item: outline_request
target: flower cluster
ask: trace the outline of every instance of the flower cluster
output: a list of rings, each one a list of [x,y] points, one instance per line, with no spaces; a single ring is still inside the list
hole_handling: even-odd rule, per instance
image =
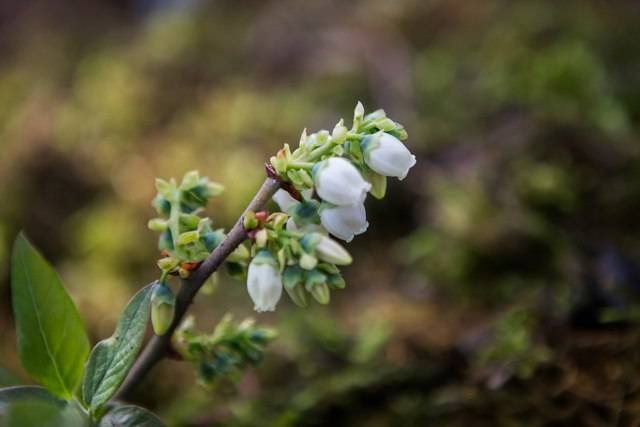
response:
[[[403,126],[387,117],[382,109],[365,116],[363,105],[359,102],[355,109],[352,128],[348,130],[341,119],[331,132],[324,130],[308,135],[303,131],[298,148],[293,153],[287,143],[269,162],[284,186],[272,196],[281,211],[268,216],[263,211],[264,219],[257,218],[257,214],[250,213],[245,219],[245,226],[255,242],[252,252],[253,258],[249,266],[247,287],[257,311],[273,311],[284,288],[295,303],[302,306],[307,304],[306,293],[310,293],[319,303],[326,304],[329,300],[329,290],[343,288],[345,284],[337,266],[349,264],[352,258],[345,249],[328,235],[349,242],[357,235],[364,233],[368,227],[364,203],[368,193],[379,199],[385,196],[387,177],[405,178],[409,170],[416,162],[415,157],[401,141],[408,138]]]
[[[255,325],[253,319],[247,319],[238,324],[233,322],[231,315],[227,314],[218,324],[212,334],[202,334],[195,330],[193,317],[188,317],[176,333],[174,341],[174,346],[181,356],[196,366],[200,382],[205,385],[211,386],[224,377],[235,380],[245,366],[257,364],[262,360],[266,345],[274,339],[276,334],[273,330]]]
[[[152,219],[147,223],[149,228],[160,233],[158,245],[161,255],[157,263],[162,273],[161,279],[154,285],[152,299],[152,323],[156,335],[163,335],[172,323],[175,303],[175,297],[167,284],[167,275],[178,275],[182,278],[188,278],[191,273],[225,238],[224,229],[213,229],[211,219],[201,215],[210,198],[220,195],[223,191],[223,185],[211,181],[206,177],[201,177],[197,171],[186,172],[179,186],[173,178],[168,181],[161,179],[156,179],[157,194],[152,204],[160,216]],[[248,265],[249,250],[241,244],[226,260],[227,269],[242,277]]]
[[[253,257],[249,265],[247,279],[247,289],[257,311],[273,311],[282,294],[283,287],[295,303],[301,306],[307,306],[307,292],[321,304],[328,304],[330,297],[330,288],[339,289],[344,287],[345,283],[337,266],[350,264],[352,259],[349,253],[338,243],[324,234],[316,232],[300,232],[286,229],[291,217],[281,212],[267,216],[266,212],[249,213],[245,217],[245,228],[251,230],[250,234],[254,243],[252,250]]]
[[[209,254],[224,238],[223,230],[212,230],[211,219],[199,216],[210,198],[219,195],[224,191],[222,185],[210,181],[205,177],[200,177],[197,171],[187,172],[179,186],[173,178],[168,181],[161,179],[156,179],[156,188],[158,193],[152,203],[160,217],[151,219],[147,224],[150,229],[161,233],[158,245],[163,257],[158,262],[158,266],[163,272],[179,274],[183,278],[187,277],[197,264],[204,260]]]

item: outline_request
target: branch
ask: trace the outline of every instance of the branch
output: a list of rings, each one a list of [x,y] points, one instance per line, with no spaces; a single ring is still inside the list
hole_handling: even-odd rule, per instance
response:
[[[220,245],[216,247],[207,259],[194,271],[188,279],[183,280],[181,288],[176,298],[175,316],[172,324],[165,334],[161,336],[154,335],[144,348],[122,385],[116,397],[118,399],[126,398],[136,386],[155,365],[167,355],[173,334],[179,325],[196,295],[205,282],[222,264],[234,249],[240,245],[247,237],[243,224],[244,215],[249,211],[260,211],[280,186],[280,182],[273,178],[267,178],[245,210]]]

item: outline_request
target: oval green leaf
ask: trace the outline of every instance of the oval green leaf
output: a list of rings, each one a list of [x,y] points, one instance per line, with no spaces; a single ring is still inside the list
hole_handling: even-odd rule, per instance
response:
[[[117,406],[109,411],[100,421],[97,427],[166,427],[159,418],[148,410],[132,405],[125,405],[123,406]]]
[[[24,368],[35,380],[47,388],[52,394],[70,400],[82,376],[83,366],[89,352],[89,342],[83,323],[73,302],[65,290],[59,277],[53,269],[24,236],[21,232],[15,242],[13,250],[11,281],[13,307],[15,318],[19,354]]]
[[[82,411],[78,403],[74,401],[70,402],[55,397],[44,388],[32,386],[20,386],[0,389],[0,425],[8,427],[86,427],[91,423],[87,414]]]
[[[127,305],[119,320],[114,333],[111,337],[98,343],[92,351],[86,366],[82,387],[83,399],[93,414],[113,396],[129,371],[142,344],[149,317],[150,301],[152,285],[149,285],[138,292]]]

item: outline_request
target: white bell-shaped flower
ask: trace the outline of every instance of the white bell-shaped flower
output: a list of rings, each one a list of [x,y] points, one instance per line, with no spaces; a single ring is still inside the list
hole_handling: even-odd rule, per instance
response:
[[[314,181],[318,195],[324,200],[336,205],[349,205],[361,203],[365,200],[367,192],[371,189],[371,184],[364,180],[359,171],[347,159],[336,157],[332,157],[318,164],[314,173]]]
[[[291,196],[287,191],[282,189],[278,189],[272,197],[273,200],[277,203],[279,207],[282,212],[288,212],[289,209],[296,204],[300,202]]]
[[[367,229],[369,224],[366,218],[366,211],[363,203],[353,205],[326,207],[320,211],[320,217],[322,226],[333,235],[349,243],[356,235],[364,233]]]
[[[247,286],[248,292],[254,304],[254,308],[257,312],[274,311],[277,304],[282,294],[283,285],[277,262],[271,254],[267,251],[260,251],[253,259],[248,267]]]
[[[416,162],[416,158],[400,140],[391,134],[385,133],[371,135],[369,140],[365,141],[364,158],[366,163],[372,170],[381,175],[386,176],[398,177],[401,180],[405,178],[410,168],[414,166]]]

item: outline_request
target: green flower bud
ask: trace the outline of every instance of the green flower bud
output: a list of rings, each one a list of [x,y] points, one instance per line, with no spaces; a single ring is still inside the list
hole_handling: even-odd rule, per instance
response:
[[[376,120],[375,122],[375,126],[379,129],[385,131],[389,131],[395,129],[397,125],[394,121],[388,118],[382,118],[384,119]]]
[[[180,261],[172,257],[165,257],[165,258],[158,259],[157,264],[160,269],[164,271],[170,271],[177,267]]]
[[[328,237],[318,233],[310,233],[302,239],[301,243],[305,248],[305,244],[313,247],[318,258],[329,263],[340,265],[349,265],[352,261],[352,257],[341,245],[334,240]]]
[[[194,188],[200,184],[200,179],[199,172],[196,170],[186,172],[181,183],[180,188],[186,191],[190,190]]]
[[[216,197],[220,195],[224,192],[225,188],[222,184],[215,182],[208,182],[206,185],[206,192],[208,197]]]
[[[288,164],[286,160],[280,157],[276,156],[272,156],[270,159],[271,164],[278,174],[278,175],[282,175],[286,173],[287,168],[287,164]]]
[[[265,247],[267,245],[268,239],[268,234],[266,229],[261,229],[256,233],[255,240],[257,246],[261,248]]]
[[[303,269],[298,266],[292,266],[285,269],[282,276],[284,287],[291,299],[295,304],[301,307],[305,307],[308,305],[306,297],[306,293],[303,284],[305,274]]]
[[[345,140],[347,136],[348,130],[344,124],[344,120],[341,119],[336,125],[333,130],[332,133],[332,139],[334,142],[341,143]]]
[[[256,228],[258,226],[259,222],[257,219],[254,211],[248,211],[244,216],[243,221],[243,225],[245,230],[252,230]]]
[[[285,289],[291,300],[298,306],[304,308],[308,306],[308,300],[307,302],[306,292],[303,285],[300,284],[291,288],[285,287]]]
[[[312,255],[306,252],[303,252],[300,258],[299,263],[300,267],[301,267],[306,270],[313,270],[316,266],[318,262],[318,259]]]
[[[330,302],[330,292],[329,288],[326,283],[322,283],[315,286],[311,289],[311,293],[314,298],[319,303],[325,305]]]
[[[154,218],[150,220],[149,220],[147,225],[150,230],[160,232],[166,231],[168,227],[168,223],[167,221],[160,218]]]
[[[364,112],[364,108],[363,104],[359,101],[356,106],[354,110],[354,116],[353,120],[354,126],[356,129],[362,121],[363,120]]]
[[[155,183],[155,187],[159,194],[167,199],[171,198],[173,192],[176,188],[175,183],[173,180],[169,182],[160,178],[156,178]]]
[[[324,305],[329,303],[330,299],[330,292],[328,287],[326,283],[328,277],[323,273],[317,270],[311,270],[307,275],[305,283],[305,287],[319,303]]]
[[[198,215],[192,214],[188,214],[182,213],[179,220],[181,225],[188,229],[193,229],[197,228],[202,218],[201,219]]]
[[[333,289],[343,289],[346,287],[346,283],[344,279],[340,273],[336,274],[330,274],[327,281],[328,285]]]
[[[155,334],[160,336],[165,334],[171,325],[173,321],[175,309],[175,297],[168,286],[163,284],[157,283],[152,291],[151,304],[151,317],[153,329]]]
[[[177,243],[180,245],[185,245],[199,240],[199,232],[196,230],[192,231],[185,232],[180,234]]]
[[[272,223],[274,227],[281,228],[285,225],[289,217],[287,214],[281,212],[277,212],[272,214],[268,217],[267,222]]]
[[[285,264],[286,266],[287,259],[286,252],[285,248],[282,248],[278,251],[277,255],[277,259],[280,269],[284,268]]]
[[[387,181],[386,177],[373,171],[369,171],[366,175],[366,179],[370,182],[372,186],[370,190],[370,194],[377,199],[381,199],[385,197],[387,185]]]

